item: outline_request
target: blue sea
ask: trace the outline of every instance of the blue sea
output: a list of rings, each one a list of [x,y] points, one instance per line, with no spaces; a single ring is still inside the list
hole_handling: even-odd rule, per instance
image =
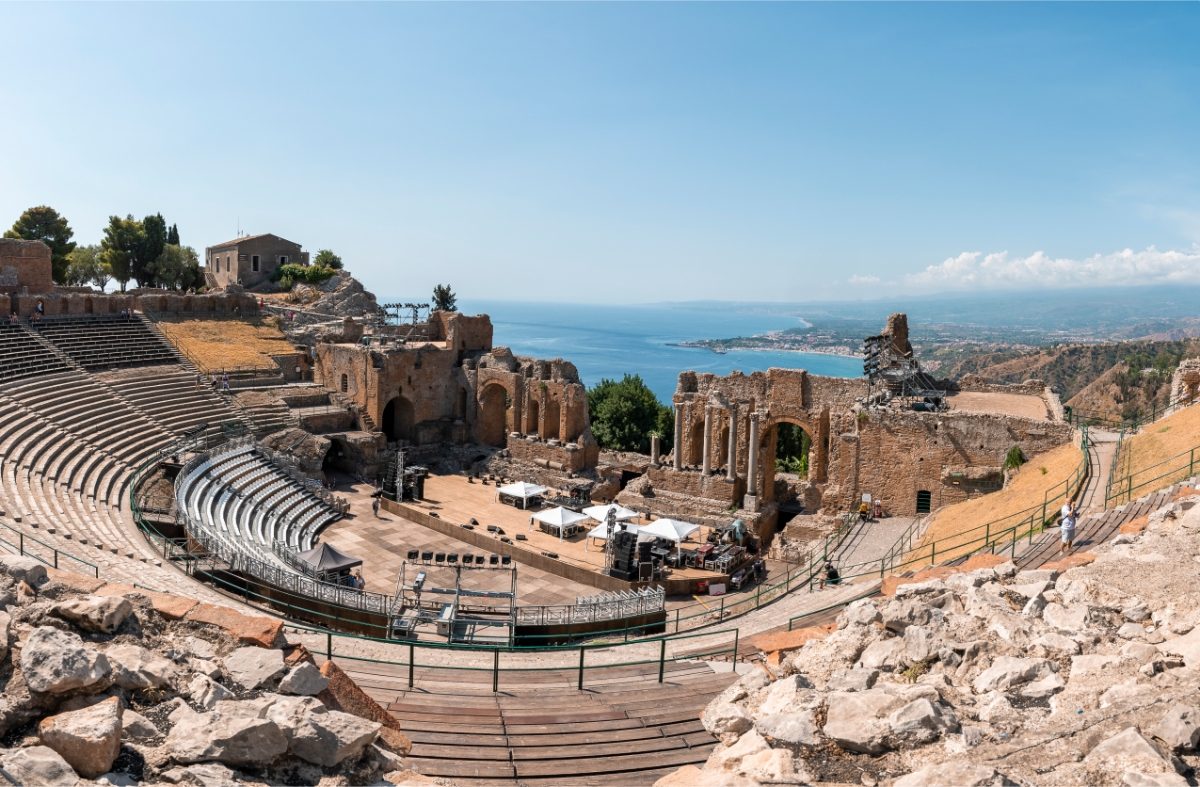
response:
[[[762,304],[666,304],[618,306],[459,300],[459,310],[468,314],[488,313],[494,325],[494,346],[507,346],[517,354],[549,359],[561,357],[575,364],[585,385],[590,387],[605,378],[618,379],[627,373],[640,375],[663,403],[670,403],[680,371],[689,370],[725,375],[737,369],[747,373],[772,367],[801,368],[819,376],[856,377],[863,372],[860,358],[796,352],[732,351],[722,355],[708,350],[669,346],[680,341],[755,335],[805,324],[800,316]]]

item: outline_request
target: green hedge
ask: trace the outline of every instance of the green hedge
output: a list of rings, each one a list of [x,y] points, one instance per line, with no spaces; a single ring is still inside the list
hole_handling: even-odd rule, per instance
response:
[[[272,275],[272,280],[282,282],[302,282],[312,284],[318,284],[328,279],[336,273],[334,269],[318,265],[311,265],[307,266],[291,263],[278,266]]]

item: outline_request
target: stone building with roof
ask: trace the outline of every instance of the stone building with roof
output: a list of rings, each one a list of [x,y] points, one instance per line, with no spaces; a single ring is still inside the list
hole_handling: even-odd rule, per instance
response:
[[[290,263],[305,265],[309,264],[309,255],[301,245],[273,234],[268,233],[241,237],[205,249],[205,271],[206,283],[211,287],[224,287],[230,284],[237,284],[249,288],[270,280],[273,273],[281,265]]]

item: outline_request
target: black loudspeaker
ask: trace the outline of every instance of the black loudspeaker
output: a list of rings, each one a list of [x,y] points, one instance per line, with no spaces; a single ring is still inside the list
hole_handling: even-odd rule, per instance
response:
[[[652,560],[652,555],[651,551],[654,546],[654,541],[645,541],[647,542],[642,542],[637,545],[638,561],[640,563],[648,562]]]
[[[638,566],[638,577],[640,581],[650,581],[653,577],[653,563],[649,562],[641,562]]]
[[[637,535],[623,530],[615,534],[613,546],[613,562],[610,574],[615,577],[632,581],[637,573]]]

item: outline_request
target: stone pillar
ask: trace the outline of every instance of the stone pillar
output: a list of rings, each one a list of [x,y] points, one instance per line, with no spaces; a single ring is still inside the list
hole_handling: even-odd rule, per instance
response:
[[[705,405],[704,414],[702,465],[702,473],[705,477],[709,474],[711,466],[711,422],[712,406]]]
[[[675,408],[673,455],[673,467],[677,471],[682,470],[682,455],[683,451],[682,434],[682,405],[676,403]]]
[[[752,412],[749,417],[750,419],[748,441],[747,494],[751,496],[757,496],[757,485],[759,442],[759,433],[760,417],[758,413]]]
[[[651,465],[658,466],[660,463],[660,437],[656,434],[652,434],[650,440]]]
[[[726,480],[733,481],[737,478],[736,468],[737,426],[738,409],[736,404],[732,404],[728,410],[730,421],[728,433],[729,437]]]

